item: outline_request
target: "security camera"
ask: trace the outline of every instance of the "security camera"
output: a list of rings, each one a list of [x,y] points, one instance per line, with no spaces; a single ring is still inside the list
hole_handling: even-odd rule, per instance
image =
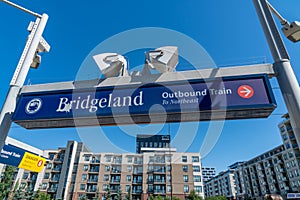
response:
[[[282,30],[286,37],[293,42],[298,42],[300,39],[300,22],[296,21],[294,22],[293,22],[288,26],[283,27]]]
[[[161,73],[171,72],[174,71],[178,63],[178,47],[174,46],[164,46],[148,52],[146,55],[146,64],[152,69],[154,69],[160,72]]]
[[[31,68],[36,69],[38,68],[41,62],[41,56],[36,53],[34,59],[33,57],[33,61],[30,66]]]
[[[120,76],[126,76],[128,75],[127,68],[127,62],[125,58],[121,55],[114,53],[104,53],[100,54],[93,56],[93,58],[97,64],[100,70],[106,78],[112,77],[116,77],[119,73]]]

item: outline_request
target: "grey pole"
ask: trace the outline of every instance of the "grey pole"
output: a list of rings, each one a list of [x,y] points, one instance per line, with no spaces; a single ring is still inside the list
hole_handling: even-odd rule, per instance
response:
[[[27,41],[11,81],[9,90],[0,114],[0,149],[2,149],[5,143],[6,138],[10,129],[12,122],[12,115],[14,114],[19,93],[20,90],[23,86],[31,64],[34,58],[37,51],[38,46],[42,38],[42,34],[46,25],[48,18],[48,14],[43,14],[40,19],[39,16],[34,23],[33,27],[27,39]]]
[[[290,121],[296,138],[297,143],[300,144],[300,91],[299,84],[297,80],[291,65],[289,56],[286,49],[273,18],[272,14],[269,8],[266,0],[253,0],[256,10],[268,42],[269,47],[271,51],[274,61],[273,68],[276,74],[276,77],[287,108],[290,117]]]

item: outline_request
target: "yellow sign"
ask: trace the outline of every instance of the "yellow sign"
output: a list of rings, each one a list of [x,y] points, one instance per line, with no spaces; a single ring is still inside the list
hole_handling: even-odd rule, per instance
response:
[[[27,152],[26,151],[18,167],[19,168],[20,168],[36,172],[40,172],[43,168],[46,161],[46,159],[31,153]]]

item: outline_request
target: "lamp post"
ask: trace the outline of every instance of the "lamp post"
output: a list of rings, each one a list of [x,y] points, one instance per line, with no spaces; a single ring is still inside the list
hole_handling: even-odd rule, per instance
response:
[[[298,144],[300,144],[300,91],[299,84],[297,80],[291,65],[289,56],[286,49],[273,18],[271,11],[275,8],[272,8],[266,0],[253,0],[255,7],[267,40],[270,49],[274,60],[273,68],[276,74],[276,77],[287,108],[289,114],[292,127]],[[292,39],[285,33],[289,32],[289,26],[284,25],[285,30],[284,31],[286,36],[290,39]],[[298,34],[293,33],[294,36]],[[291,29],[296,27],[290,27]]]
[[[36,21],[30,23],[28,29],[30,33],[28,36],[27,41],[18,63],[13,76],[11,80],[9,90],[6,97],[4,104],[1,111],[0,118],[0,151],[3,147],[12,123],[12,117],[15,111],[17,100],[20,90],[23,86],[30,67],[37,68],[40,62],[40,55],[37,53],[43,52],[47,52],[51,49],[47,42],[43,39],[42,34],[46,25],[48,18],[47,14],[40,15],[6,0],[0,0],[3,2],[18,9],[19,9],[36,17]]]

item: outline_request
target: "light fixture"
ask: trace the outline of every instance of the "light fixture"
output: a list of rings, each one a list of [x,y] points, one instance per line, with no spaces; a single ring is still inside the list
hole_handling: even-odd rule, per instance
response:
[[[296,21],[294,22],[292,22],[287,28],[286,26],[282,28],[282,30],[284,34],[287,38],[293,42],[297,42],[300,41],[300,22]]]
[[[160,72],[161,73],[171,72],[175,71],[175,69],[178,63],[178,47],[174,46],[164,46],[148,52],[146,54],[145,66],[143,72],[147,71],[148,73],[150,69],[154,69]]]
[[[36,51],[36,53],[30,66],[30,68],[37,69],[39,66],[41,62],[41,55],[39,55]]]
[[[281,25],[283,26],[282,29],[283,32],[286,37],[293,42],[297,42],[300,41],[300,22],[296,21],[290,23],[283,17],[280,14],[268,1],[267,4],[270,9],[273,13],[280,21]]]
[[[97,64],[100,70],[106,78],[120,76],[126,76],[128,75],[127,66],[127,62],[125,58],[123,56],[116,53],[103,53],[101,54],[100,54],[93,56],[93,58]]]

